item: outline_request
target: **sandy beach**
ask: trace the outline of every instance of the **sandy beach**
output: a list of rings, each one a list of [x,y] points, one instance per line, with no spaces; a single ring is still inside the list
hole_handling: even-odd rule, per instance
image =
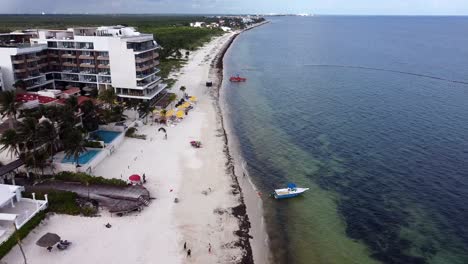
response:
[[[215,57],[236,33],[229,33],[215,39],[190,55],[188,63],[175,75],[178,80],[173,89],[180,97],[179,87],[183,85],[187,87],[187,94],[198,96],[199,100],[195,107],[182,122],[175,126],[166,127],[168,138],[164,141],[164,134],[158,131],[159,125],[149,123],[138,128],[138,133],[147,135],[147,140],[126,138],[117,151],[101,163],[93,173],[98,176],[126,179],[130,174],[145,174],[148,182],[144,185],[155,199],[141,212],[121,217],[113,216],[101,209],[101,216],[92,218],[61,215],[51,215],[25,238],[23,243],[28,263],[120,263],[240,263],[251,259],[250,243],[245,244],[239,243],[239,236],[234,233],[240,229],[242,221],[231,213],[232,209],[242,204],[241,196],[231,173],[226,167],[227,162],[223,129],[216,102],[209,88],[205,87],[205,82],[215,78],[216,71],[211,69],[211,63]],[[34,244],[38,238],[48,232],[53,232],[74,243],[69,249],[62,251],[55,249],[50,253]],[[19,249],[16,246],[2,261],[10,264],[23,263]],[[200,140],[203,144],[202,149],[193,149],[188,142],[192,140]],[[186,242],[192,253],[188,258],[182,245]],[[105,223],[110,223],[113,227],[105,228]],[[173,202],[175,198],[179,199],[178,203]]]

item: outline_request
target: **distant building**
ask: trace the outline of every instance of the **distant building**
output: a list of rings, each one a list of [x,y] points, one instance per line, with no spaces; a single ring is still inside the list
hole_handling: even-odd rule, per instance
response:
[[[226,32],[229,32],[233,30],[229,27],[222,26],[221,28],[220,26],[221,30],[222,30]]]
[[[206,23],[204,22],[193,22],[195,23],[190,23],[190,27],[198,27],[196,28],[206,27]]]
[[[159,55],[157,51],[159,45],[155,42],[152,34],[143,34],[136,31],[134,27],[114,26],[105,27],[90,27],[70,28],[66,30],[30,30],[5,34],[0,34],[0,68],[3,75],[2,89],[12,89],[16,81],[23,80],[27,91],[37,91],[45,89],[56,89],[63,90],[69,87],[77,87],[81,90],[87,92],[94,90],[114,89],[120,101],[133,99],[152,102],[166,86],[158,75]]]

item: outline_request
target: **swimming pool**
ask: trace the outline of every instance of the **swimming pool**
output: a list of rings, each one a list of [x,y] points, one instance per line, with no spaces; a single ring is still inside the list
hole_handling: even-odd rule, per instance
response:
[[[117,137],[122,133],[120,132],[109,131],[103,130],[98,130],[94,132],[92,132],[89,137],[97,140],[102,141],[107,144],[110,143]]]
[[[78,159],[78,163],[81,164],[86,164],[96,156],[100,151],[101,150],[87,150],[87,151],[81,154]],[[74,157],[72,156],[68,157],[64,157],[62,161],[62,163],[74,163],[75,161]]]

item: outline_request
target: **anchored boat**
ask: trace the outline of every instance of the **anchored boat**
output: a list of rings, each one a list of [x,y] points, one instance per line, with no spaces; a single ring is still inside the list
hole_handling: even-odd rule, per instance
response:
[[[235,76],[231,76],[229,80],[232,82],[244,82],[248,79],[239,76],[239,75]]]
[[[287,188],[281,189],[275,189],[274,193],[274,197],[277,199],[292,198],[300,195],[306,191],[310,189],[308,188],[300,188],[296,186],[297,185],[293,183],[289,183],[287,186]]]

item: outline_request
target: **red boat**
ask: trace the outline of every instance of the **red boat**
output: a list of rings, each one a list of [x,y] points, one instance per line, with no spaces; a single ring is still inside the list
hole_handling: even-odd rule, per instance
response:
[[[229,80],[232,82],[244,82],[248,79],[244,78],[243,78],[239,76],[231,76]]]

